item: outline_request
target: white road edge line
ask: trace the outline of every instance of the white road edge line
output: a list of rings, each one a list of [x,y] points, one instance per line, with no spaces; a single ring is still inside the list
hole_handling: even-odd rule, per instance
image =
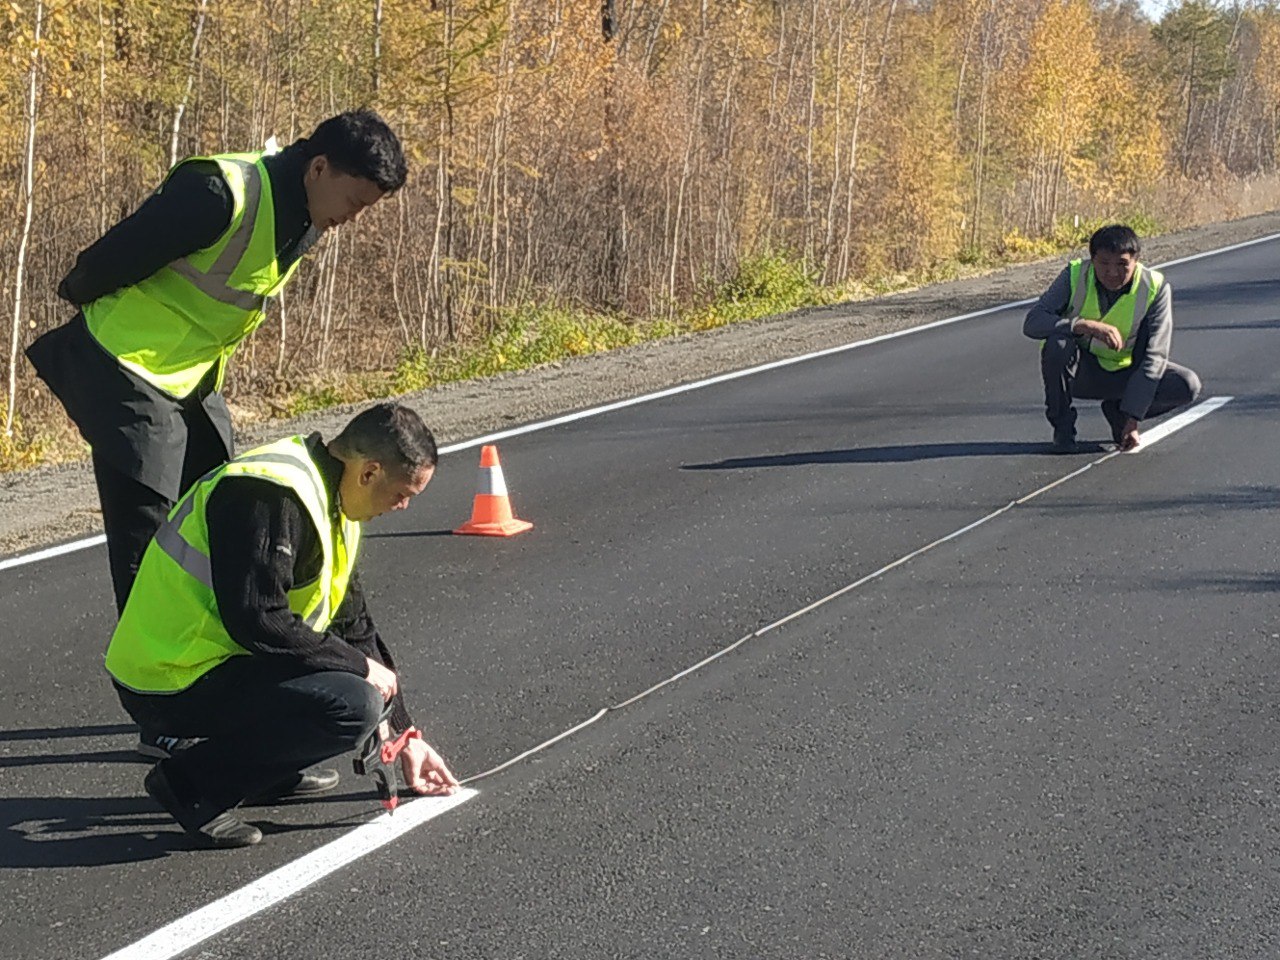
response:
[[[90,548],[106,542],[105,535],[100,534],[88,538],[36,551],[31,553],[0,560],[0,571],[54,557],[64,554]]]
[[[428,821],[453,809],[477,795],[477,790],[464,788],[450,797],[414,799],[402,805],[394,815],[385,813],[305,855],[280,867],[232,893],[170,923],[142,939],[107,956],[102,960],[169,960],[250,917],[263,911]]]
[[[444,798],[421,798],[404,805],[396,816],[384,815],[275,870],[232,893],[174,921],[142,939],[101,959],[106,960],[170,960],[200,943],[282,901],[429,820],[445,813],[478,794],[476,790],[464,786],[455,796]],[[1112,452],[962,527],[919,548],[832,593],[745,636],[708,657],[628,699],[602,709],[588,719],[493,768],[463,780],[466,785],[501,772],[594,724],[609,714],[621,710],[707,666],[751,640],[756,639],[843,596],[905,564],[915,558],[982,525],[1117,456],[1119,452]],[[1227,404],[1233,397],[1214,397],[1178,415],[1146,434],[1146,442],[1131,455],[1136,455],[1167,436]]]
[[[494,433],[441,447],[439,453],[444,455],[565,424],[744,377],[871,345],[1017,307],[1030,305],[1035,302],[1033,298],[1010,302],[973,312],[802,355],[760,365],[663,390]],[[98,535],[0,561],[0,571],[104,544],[106,536]],[[1158,270],[1280,239],[1280,233],[1266,236],[1155,265]]]

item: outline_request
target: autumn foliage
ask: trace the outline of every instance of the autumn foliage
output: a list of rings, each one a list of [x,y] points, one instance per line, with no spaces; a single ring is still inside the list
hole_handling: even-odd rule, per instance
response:
[[[70,315],[53,291],[79,250],[134,207],[181,156],[289,142],[341,108],[371,104],[402,134],[412,162],[408,187],[318,246],[264,329],[241,352],[230,389],[241,397],[279,394],[323,374],[386,371],[509,331],[533,308],[585,310],[614,324],[668,320],[732,288],[745,261],[791,264],[800,283],[824,287],[1035,244],[1074,219],[1142,214],[1175,226],[1189,190],[1274,181],[1280,125],[1280,5],[1183,0],[1154,23],[1124,0],[395,0],[13,0],[0,12],[0,202],[15,215],[0,219],[0,310],[12,337],[7,421],[51,424],[57,408],[20,358],[21,346]]]

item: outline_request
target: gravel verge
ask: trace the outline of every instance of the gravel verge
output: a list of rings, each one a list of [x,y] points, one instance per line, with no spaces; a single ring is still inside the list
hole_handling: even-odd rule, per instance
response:
[[[444,385],[400,398],[420,412],[441,443],[448,443],[748,367],[1037,296],[1060,270],[1066,257],[1059,257],[871,299],[799,311],[481,380]],[[92,472],[87,462],[0,474],[0,555],[10,555],[101,532],[100,518]],[[1279,211],[1233,221],[1217,223],[1146,239],[1143,260],[1158,263],[1280,233]],[[259,423],[237,435],[239,449],[281,436],[319,430],[329,437],[347,421],[353,408],[341,407],[298,418]]]

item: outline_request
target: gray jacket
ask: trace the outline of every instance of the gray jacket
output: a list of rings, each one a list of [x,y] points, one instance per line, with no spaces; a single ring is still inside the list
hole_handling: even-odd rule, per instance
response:
[[[1173,325],[1171,286],[1166,279],[1140,323],[1134,350],[1134,363],[1128,370],[1117,373],[1129,377],[1120,405],[1124,414],[1139,420],[1145,417],[1167,365],[1171,348]],[[1070,337],[1072,324],[1076,318],[1068,315],[1070,303],[1070,268],[1066,267],[1027,313],[1022,330],[1027,337],[1043,340],[1056,336]],[[1100,309],[1105,313],[1125,291],[1112,292],[1099,283],[1094,277]],[[1084,351],[1085,338],[1078,338]]]

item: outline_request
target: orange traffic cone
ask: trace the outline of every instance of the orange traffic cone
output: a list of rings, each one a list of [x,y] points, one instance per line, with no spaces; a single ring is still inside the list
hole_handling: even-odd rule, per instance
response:
[[[534,524],[514,518],[496,446],[484,445],[481,452],[478,491],[474,497],[472,516],[466,523],[454,530],[454,534],[464,534],[509,537],[530,529]]]

